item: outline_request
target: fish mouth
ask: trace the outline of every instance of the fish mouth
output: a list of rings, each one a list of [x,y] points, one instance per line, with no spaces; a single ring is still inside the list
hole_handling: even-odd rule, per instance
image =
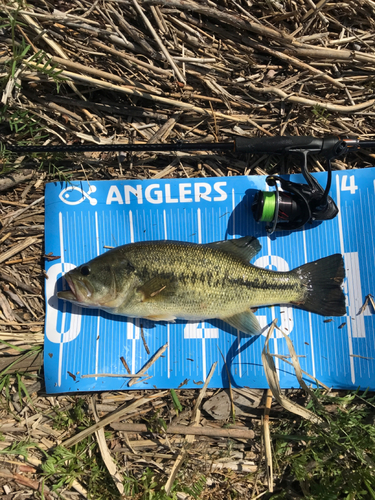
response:
[[[60,299],[66,300],[68,301],[75,302],[77,301],[76,297],[72,291],[68,290],[64,291],[61,291],[57,292],[57,297]]]
[[[84,282],[80,280],[75,282],[74,284],[73,280],[66,274],[65,279],[70,289],[71,290],[66,290],[57,292],[57,297],[61,299],[67,300],[73,302],[79,302],[77,303],[87,302],[87,299],[91,297],[92,293],[88,286]]]

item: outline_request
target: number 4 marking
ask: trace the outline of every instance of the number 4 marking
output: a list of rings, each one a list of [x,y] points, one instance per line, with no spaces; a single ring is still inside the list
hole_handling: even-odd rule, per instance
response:
[[[350,191],[351,194],[355,194],[355,193],[358,188],[358,187],[355,183],[355,176],[353,175],[350,176],[350,181],[348,186],[347,183],[347,175],[343,175],[342,180],[341,187],[341,191]]]

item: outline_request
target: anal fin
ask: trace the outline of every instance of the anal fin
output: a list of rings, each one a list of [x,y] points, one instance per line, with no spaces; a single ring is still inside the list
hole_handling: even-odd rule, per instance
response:
[[[228,317],[221,319],[230,325],[244,333],[250,335],[259,335],[261,332],[261,328],[259,323],[254,313],[248,310],[241,313]]]

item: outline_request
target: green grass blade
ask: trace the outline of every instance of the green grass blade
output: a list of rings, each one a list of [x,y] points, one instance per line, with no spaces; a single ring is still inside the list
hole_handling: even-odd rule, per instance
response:
[[[172,398],[172,399],[174,406],[175,410],[178,411],[182,411],[183,409],[183,408],[180,402],[176,392],[174,389],[172,389],[170,390]]]

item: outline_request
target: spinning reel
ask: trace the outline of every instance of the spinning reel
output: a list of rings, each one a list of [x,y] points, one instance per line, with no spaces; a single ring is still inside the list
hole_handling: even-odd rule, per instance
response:
[[[324,139],[306,138],[288,138],[292,139],[313,139],[312,143],[302,148],[289,147],[285,152],[303,155],[302,174],[308,184],[295,183],[274,175],[268,176],[266,180],[267,185],[276,189],[269,191],[258,191],[252,205],[252,211],[256,222],[267,222],[266,230],[270,234],[277,230],[297,230],[309,222],[333,219],[338,214],[338,209],[332,198],[328,195],[331,185],[332,176],[331,165],[331,160],[348,152],[349,148],[359,149],[361,140],[353,139],[339,139],[335,137],[329,137]],[[309,153],[318,153],[326,156],[328,175],[325,190],[307,170],[307,157]]]

